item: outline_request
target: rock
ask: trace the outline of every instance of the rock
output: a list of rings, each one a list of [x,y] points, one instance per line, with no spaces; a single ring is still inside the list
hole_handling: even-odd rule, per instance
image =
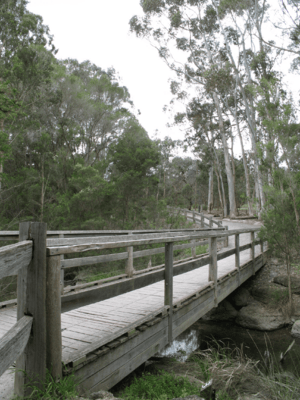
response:
[[[238,314],[238,312],[231,304],[228,300],[223,300],[218,306],[218,307],[213,309],[204,316],[201,318],[204,320],[217,321],[221,321],[234,320]]]
[[[291,334],[291,335],[295,337],[300,338],[300,320],[299,320],[295,321],[295,322],[292,327]]]
[[[95,400],[103,399],[104,400],[108,400],[112,399],[119,400],[115,398],[112,393],[103,390],[99,390],[101,391],[95,392],[93,393],[88,396],[88,399]]]
[[[270,331],[278,329],[286,325],[288,321],[286,317],[282,315],[282,313],[277,310],[272,310],[268,309],[263,305],[258,302],[256,302],[242,308],[239,312],[235,322],[239,325],[246,328],[255,329],[265,331]]]
[[[300,278],[292,276],[291,281],[292,293],[296,294],[300,294]],[[280,276],[276,276],[273,280],[273,282],[283,286],[286,287],[288,287],[288,276],[286,275],[278,275]]]
[[[247,394],[239,396],[237,400],[263,400],[263,398],[261,397],[257,397],[257,395],[252,395]]]
[[[230,299],[235,307],[243,307],[248,305],[250,297],[250,292],[246,289],[242,287],[240,287],[234,292],[230,298]]]
[[[270,283],[267,287],[267,285],[263,286],[256,286],[251,289],[251,294],[253,298],[257,301],[266,305],[272,306],[276,308],[277,308],[278,304],[278,302],[280,302],[285,301],[283,300],[287,298],[287,293],[286,288],[285,288],[274,283]]]

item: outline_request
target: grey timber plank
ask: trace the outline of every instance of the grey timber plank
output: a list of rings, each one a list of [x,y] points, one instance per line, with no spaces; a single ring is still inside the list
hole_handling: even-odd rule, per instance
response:
[[[32,241],[25,240],[19,243],[14,244],[2,247],[0,247],[0,279],[4,278],[4,277],[13,275],[17,275],[19,270],[25,267],[27,267],[31,260],[32,256]]]
[[[0,377],[23,352],[27,344],[29,337],[32,324],[33,318],[28,316],[24,316],[1,338],[0,345]]]

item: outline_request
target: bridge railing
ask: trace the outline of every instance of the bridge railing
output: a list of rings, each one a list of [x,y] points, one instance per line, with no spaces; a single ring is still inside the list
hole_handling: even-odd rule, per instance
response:
[[[207,216],[202,212],[198,212],[194,210],[182,209],[183,208],[173,207],[169,206],[168,208],[175,213],[178,213],[184,215],[186,219],[190,219],[191,220],[195,223],[201,224],[201,228],[205,228],[206,227],[211,228],[215,225],[219,228],[223,227],[226,230],[228,230],[228,226],[223,226],[223,222],[220,220],[213,219],[213,216]],[[226,237],[224,243],[224,247],[228,247],[228,237]]]
[[[16,369],[16,393],[20,394],[24,388],[25,377],[22,370],[42,381],[45,377],[46,368],[52,373],[53,377],[61,377],[62,369],[61,311],[67,311],[85,305],[111,298],[149,285],[164,280],[164,304],[168,317],[168,340],[172,341],[172,318],[174,307],[179,305],[173,304],[173,277],[199,268],[208,264],[208,271],[207,288],[214,291],[214,303],[216,307],[218,303],[218,261],[235,254],[235,273],[239,282],[243,265],[240,265],[240,253],[251,248],[251,257],[250,262],[255,273],[255,246],[260,244],[262,254],[264,250],[263,243],[254,237],[259,228],[231,230],[229,233],[221,229],[192,232],[169,232],[135,235],[129,235],[98,237],[51,238],[46,240],[46,224],[32,223],[22,223],[20,227],[19,240],[30,239],[28,245],[33,246],[32,259],[26,271],[22,263],[18,270],[18,321],[21,321],[23,316],[27,316],[26,321],[33,321],[29,340],[24,340],[26,348],[22,355],[18,358]],[[113,281],[103,280],[93,287],[74,287],[74,291],[62,295],[60,286],[61,268],[65,261],[62,257],[67,254],[74,255],[92,250],[99,251],[106,249],[127,248],[164,243],[165,263],[155,269]],[[196,259],[187,259],[174,264],[173,257],[174,248],[182,241],[192,242],[209,240],[209,254]],[[235,248],[217,253],[217,240],[226,238],[235,234]],[[251,233],[251,242],[240,247],[239,240],[240,234]],[[185,299],[180,299],[181,305],[200,294],[192,293]],[[5,271],[6,262],[1,259],[1,271]],[[7,253],[11,256],[18,247],[13,247],[14,251]],[[1,251],[5,252],[5,246]],[[93,346],[98,347],[96,342]],[[13,268],[11,272],[16,273]]]
[[[124,273],[115,277],[109,278],[105,281],[120,279],[142,273],[146,270],[136,271],[134,267],[134,259],[149,256],[151,261],[151,256],[164,253],[164,247],[142,250],[133,252],[133,247],[129,246],[125,252],[87,257],[83,257],[68,259],[64,259],[64,255],[61,255],[61,276],[60,280],[61,294],[64,294],[64,275],[66,269],[77,267],[84,267],[92,265],[104,263],[106,264],[115,261],[123,260],[127,261],[125,268]],[[181,229],[143,230],[129,231],[131,230],[114,230],[106,231],[102,230],[82,231],[47,231],[47,239],[52,239],[57,238],[57,241],[51,243],[59,243],[62,238],[71,239],[87,237],[89,238],[100,237],[102,241],[109,240],[114,237],[126,239],[131,234],[135,238],[145,238],[149,235],[155,234],[160,236],[165,235],[179,236],[184,233],[199,232],[210,230],[213,228],[200,228],[198,229]],[[192,241],[188,243],[175,245],[173,250],[178,250],[191,249],[191,257],[196,259],[196,250],[198,246],[203,246],[209,244],[208,240]],[[0,231],[0,240],[17,240],[20,231]],[[96,282],[76,286],[82,288],[97,284]],[[148,272],[158,267],[151,267],[146,269]],[[217,230],[224,230],[225,228],[221,227]]]

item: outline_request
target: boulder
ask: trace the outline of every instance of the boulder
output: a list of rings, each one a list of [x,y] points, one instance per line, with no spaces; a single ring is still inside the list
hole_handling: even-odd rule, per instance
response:
[[[263,305],[258,302],[256,302],[242,308],[239,312],[235,322],[239,325],[246,328],[255,329],[265,331],[270,331],[275,330],[281,328],[286,325],[288,321],[286,317],[282,315],[282,313],[277,310],[271,310],[267,308]]]
[[[292,327],[291,334],[291,335],[295,337],[300,338],[300,320],[296,320],[298,321],[295,321]]]
[[[113,394],[109,392],[103,390],[99,390],[101,391],[95,392],[93,393],[88,396],[88,399],[93,400],[120,400],[122,399],[115,398]]]
[[[244,307],[248,305],[250,298],[250,292],[246,289],[242,287],[240,287],[234,292],[230,298],[231,301],[234,306],[240,308],[240,307]]]
[[[223,321],[234,320],[238,314],[238,312],[231,304],[228,300],[223,300],[218,306],[218,307],[213,309],[204,316],[202,318],[203,320],[216,321]]]
[[[296,277],[293,276],[291,279],[291,283],[292,293],[296,294],[300,294],[300,278]],[[273,282],[283,286],[286,287],[288,287],[288,276],[286,275],[277,275],[273,280]]]

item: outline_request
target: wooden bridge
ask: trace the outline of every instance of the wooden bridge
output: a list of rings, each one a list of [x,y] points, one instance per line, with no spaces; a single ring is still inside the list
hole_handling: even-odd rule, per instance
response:
[[[14,389],[19,396],[30,391],[26,386],[30,378],[42,385],[48,368],[56,378],[74,372],[81,380],[81,391],[108,390],[174,339],[226,297],[264,265],[265,253],[263,243],[254,238],[258,228],[227,230],[219,221],[207,220],[205,216],[186,211],[186,216],[201,224],[200,229],[155,231],[131,231],[47,232],[46,223],[21,223],[19,232],[1,232],[0,237],[4,240],[18,239],[19,243],[0,248],[0,278],[18,274],[18,299],[0,303],[0,390],[0,397],[9,399]],[[127,260],[124,274],[103,280],[75,286],[62,291],[62,272],[66,268],[96,264],[121,259]],[[133,264],[135,258],[154,255],[165,253],[165,264],[135,271]],[[125,252],[84,257],[77,256],[91,250],[98,251],[126,248]],[[174,250],[191,248],[191,257],[184,260],[173,261]],[[196,256],[196,247],[209,243],[209,253]],[[15,377],[8,375],[7,370],[17,359]],[[217,252],[217,241],[229,246]],[[150,248],[159,244],[165,245],[158,248]],[[149,247],[143,250],[137,250],[140,246]]]

